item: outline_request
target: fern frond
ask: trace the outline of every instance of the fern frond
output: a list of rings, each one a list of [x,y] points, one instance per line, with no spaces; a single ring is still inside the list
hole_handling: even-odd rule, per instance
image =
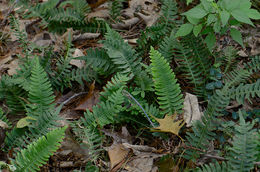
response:
[[[251,84],[241,84],[237,87],[234,87],[230,88],[228,93],[231,99],[236,100],[239,104],[243,104],[246,99],[250,101],[251,101],[251,98],[253,98],[257,96],[260,97],[260,79],[258,79],[255,83]]]
[[[215,163],[211,163],[207,165],[207,164],[202,166],[201,168],[198,168],[194,171],[199,172],[229,172],[229,163],[223,162],[220,164],[217,162]]]
[[[211,53],[209,52],[207,48],[204,44],[201,38],[195,38],[195,36],[191,35],[188,36],[182,39],[180,43],[176,43],[175,46],[174,56],[176,61],[179,66],[180,70],[184,72],[186,76],[190,83],[194,85],[195,89],[194,90],[197,95],[203,97],[205,96],[205,85],[209,76],[210,67],[211,61],[210,56],[211,58]]]
[[[12,164],[16,167],[16,171],[18,172],[37,171],[40,169],[39,167],[46,163],[46,162],[51,155],[59,148],[60,144],[60,143],[64,137],[65,133],[65,131],[67,127],[63,127],[49,132],[46,136],[43,136],[36,141],[31,144],[25,149],[21,150],[21,152],[17,154],[15,160],[12,161]]]
[[[230,171],[234,172],[241,171],[248,171],[252,170],[254,166],[254,162],[256,161],[257,157],[257,156],[260,152],[256,151],[257,150],[256,133],[255,129],[253,129],[254,123],[245,122],[243,115],[241,111],[239,111],[240,120],[239,125],[235,126],[235,132],[236,132],[233,138],[232,144],[233,146],[229,149],[230,151],[227,158],[229,160],[231,169]]]
[[[118,72],[119,70],[122,74],[126,74],[130,76],[130,77],[137,76],[139,71],[141,71],[141,65],[140,67],[141,60],[142,59],[138,58],[134,49],[131,48],[129,44],[125,42],[117,32],[107,27],[107,32],[105,36],[105,40],[101,41],[103,44],[104,49],[106,49],[107,53],[111,59],[113,63],[117,66]]]
[[[249,77],[251,75],[249,71],[242,69],[236,69],[228,73],[224,76],[224,82],[226,83],[225,86],[227,88],[234,86],[236,86],[241,83],[245,82]]]
[[[69,77],[71,81],[75,81],[81,85],[82,85],[83,87],[84,83],[83,81],[90,82],[90,83],[94,81],[92,80],[97,80],[97,76],[95,72],[88,66],[86,66],[82,68],[72,69],[71,74],[70,72]]]
[[[41,113],[38,117],[34,116],[33,117],[34,119],[28,129],[26,128],[14,128],[11,132],[6,135],[5,141],[6,149],[10,149],[14,147],[23,148],[28,144],[38,139],[40,136],[45,135],[51,130],[56,128],[60,125],[57,121],[62,119],[59,117],[60,109],[61,111],[61,106],[54,110],[49,110]],[[32,113],[28,113],[30,114],[34,114],[33,111]]]
[[[124,88],[125,88],[127,83],[130,79],[130,78],[125,75],[123,75],[119,73],[115,74],[111,79],[111,81],[107,82],[107,83],[104,88],[103,86],[103,90],[100,94],[101,96],[100,100],[103,101],[107,100],[113,93],[119,89]]]
[[[175,47],[175,43],[176,45],[177,41],[175,37],[175,33],[173,30],[168,38],[168,36],[165,36],[165,37],[161,43],[160,46],[158,50],[167,61],[168,62],[170,63],[172,58],[173,58],[174,54],[174,50],[173,50]]]
[[[155,92],[159,97],[158,96],[159,103],[161,108],[165,114],[174,114],[175,112],[179,113],[182,111],[184,99],[183,98],[179,84],[177,84],[177,80],[175,79],[175,75],[172,71],[169,65],[166,60],[162,57],[160,53],[152,48],[151,49],[150,57],[151,59],[152,71],[153,79],[155,83]]]
[[[104,49],[99,49],[95,48],[97,49],[87,49],[87,55],[80,58],[81,59],[85,61],[87,61],[85,62],[93,67],[93,69],[94,69],[98,71],[100,70],[105,73],[106,72],[110,73],[113,72],[113,69],[115,66],[109,57]]]
[[[186,140],[187,150],[186,148],[184,158],[195,162],[200,155],[204,153],[208,150],[208,146],[210,145],[210,141],[214,139],[216,134],[213,132],[214,128],[214,124],[212,122],[214,118],[213,115],[207,112],[205,112],[203,117],[202,117],[201,121],[198,120],[193,123],[193,133],[189,132],[187,133]]]
[[[38,57],[35,57],[34,61],[34,65],[32,70],[32,74],[30,78],[31,82],[30,84],[31,84],[29,92],[29,96],[28,101],[29,99],[30,103],[38,105],[37,106],[37,112],[39,113],[48,109],[53,106],[51,105],[54,101],[54,97],[53,92],[51,87],[51,83],[49,81],[46,73],[40,65]]]
[[[256,56],[252,58],[250,62],[249,62],[245,65],[245,69],[249,71],[251,74],[256,73],[260,71],[260,56]]]
[[[0,108],[0,121],[1,121],[5,122],[8,126],[9,128],[11,125],[11,123],[7,117],[6,114],[5,115],[2,109],[3,108]]]
[[[212,96],[210,98],[208,103],[207,110],[210,114],[217,116],[221,114],[229,104],[230,102],[230,96],[228,94],[229,91],[225,89],[219,89],[221,90],[216,90]]]
[[[122,8],[123,10],[123,5],[122,3],[126,0],[114,0],[110,3],[110,7],[109,12],[111,18],[115,21],[117,21],[119,16],[120,16],[121,12]]]

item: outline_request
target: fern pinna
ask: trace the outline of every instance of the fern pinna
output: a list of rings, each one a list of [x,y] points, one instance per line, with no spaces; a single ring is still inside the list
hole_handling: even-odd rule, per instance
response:
[[[63,139],[65,134],[65,131],[67,127],[62,127],[64,128],[59,128],[51,131],[44,136],[41,137],[34,142],[28,145],[26,149],[22,149],[21,152],[17,153],[16,157],[12,162],[12,164],[16,167],[15,171],[20,172],[29,172],[39,171],[40,169],[39,167],[45,164],[51,155],[60,147],[60,143]]]

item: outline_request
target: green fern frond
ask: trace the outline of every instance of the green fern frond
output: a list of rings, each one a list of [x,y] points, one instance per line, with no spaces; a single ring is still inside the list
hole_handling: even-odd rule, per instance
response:
[[[93,82],[93,80],[97,80],[97,74],[88,66],[86,66],[82,68],[72,69],[71,74],[70,72],[69,77],[71,81],[75,81],[81,85],[81,86],[85,86],[84,81],[89,82]]]
[[[30,78],[31,82],[30,84],[31,84],[29,92],[29,96],[28,100],[29,100],[31,104],[36,104],[37,106],[37,112],[39,113],[48,109],[53,106],[51,105],[54,101],[54,97],[50,81],[49,81],[46,73],[40,65],[38,57],[35,57],[34,61],[34,65],[32,69],[32,74]]]
[[[209,113],[216,116],[221,115],[222,111],[224,111],[227,106],[229,105],[230,101],[230,96],[228,94],[229,91],[225,89],[219,89],[221,90],[216,90],[212,96],[210,98],[208,103],[207,110]]]
[[[115,66],[109,57],[104,49],[99,49],[95,48],[97,49],[87,49],[87,55],[80,58],[81,59],[86,61],[86,63],[92,66],[94,70],[100,71],[100,70],[104,73],[111,73],[113,72],[113,68],[115,68]]]
[[[229,163],[223,162],[220,164],[217,162],[215,163],[211,163],[207,165],[207,164],[202,166],[201,168],[198,168],[194,171],[199,172],[229,172]]]
[[[162,57],[160,53],[152,48],[151,49],[150,57],[151,59],[152,71],[153,79],[155,83],[155,92],[159,97],[158,96],[159,103],[161,108],[165,114],[174,114],[175,112],[179,113],[182,112],[183,104],[184,101],[183,98],[179,84],[177,84],[177,80],[175,79],[175,75],[172,71],[169,65],[166,60]]]
[[[249,77],[251,75],[249,71],[242,69],[236,69],[226,74],[224,78],[224,82],[226,83],[225,86],[227,88],[234,86],[236,86],[241,83],[245,82]]]
[[[187,150],[186,148],[184,158],[195,162],[199,156],[207,151],[210,144],[210,141],[214,139],[216,134],[213,132],[214,128],[214,124],[212,122],[214,118],[213,118],[212,114],[205,112],[203,117],[202,117],[201,121],[198,120],[193,123],[193,133],[189,132],[187,133],[186,140]]]
[[[121,11],[123,8],[123,2],[126,0],[114,0],[110,3],[110,7],[109,12],[111,18],[115,21],[117,21],[119,16],[121,15]]]
[[[159,48],[158,50],[166,60],[170,63],[174,55],[174,51],[175,45],[177,41],[175,37],[175,33],[173,30],[168,38],[168,36],[165,37],[161,43]]]
[[[185,73],[185,75],[191,84],[193,84],[195,88],[194,89],[195,93],[199,96],[204,97],[206,93],[205,92],[205,85],[209,76],[210,67],[211,61],[210,56],[211,58],[211,53],[209,52],[207,48],[204,44],[201,38],[195,38],[195,36],[191,35],[188,36],[183,38],[180,43],[176,43],[175,45],[174,54],[175,60],[179,66],[180,70]]]
[[[251,101],[251,98],[253,98],[257,96],[260,97],[260,79],[258,79],[255,83],[249,84],[241,84],[237,87],[233,87],[229,89],[228,94],[229,95],[231,99],[236,100],[239,104],[243,104],[246,99],[250,101]]]
[[[101,96],[100,100],[103,101],[107,100],[113,93],[119,89],[124,88],[125,88],[127,83],[130,79],[130,78],[125,75],[123,75],[119,73],[115,74],[111,79],[111,81],[107,82],[106,86],[102,88],[104,89],[103,90],[100,94]]]
[[[129,44],[124,42],[124,41],[118,33],[112,29],[111,30],[108,26],[107,28],[107,32],[105,35],[105,40],[101,41],[103,44],[104,49],[106,49],[107,53],[111,59],[113,63],[117,66],[118,72],[119,70],[122,74],[126,74],[130,76],[130,77],[137,76],[139,71],[141,71],[141,65],[140,67],[141,60],[142,59],[138,58],[134,49],[131,48]]]
[[[49,132],[46,136],[43,136],[36,141],[31,144],[25,149],[21,150],[21,152],[17,154],[15,160],[12,161],[12,164],[16,167],[16,171],[19,172],[39,171],[40,169],[39,167],[45,164],[49,157],[59,148],[60,144],[60,143],[64,137],[65,133],[65,131],[67,127],[63,127]]]
[[[253,129],[254,123],[245,122],[243,115],[241,111],[239,111],[240,120],[239,125],[235,126],[235,132],[236,132],[233,138],[232,145],[233,146],[229,149],[230,151],[227,158],[229,160],[230,166],[231,167],[230,171],[234,172],[241,171],[249,171],[253,169],[254,167],[254,162],[256,161],[257,157],[257,156],[260,152],[256,151],[257,150],[256,133],[255,129]]]
[[[10,149],[14,147],[23,148],[24,148],[28,142],[28,144],[38,139],[40,136],[45,135],[51,130],[56,128],[60,125],[57,121],[62,119],[59,116],[60,111],[62,106],[60,106],[55,110],[50,110],[42,112],[41,114],[36,117],[34,115],[35,120],[33,120],[31,125],[27,127],[30,127],[28,128],[14,128],[11,132],[6,135],[5,141],[6,149]],[[30,113],[28,114],[34,114],[32,113],[34,112]]]
[[[254,56],[256,57],[252,57],[251,61],[249,62],[245,65],[245,69],[249,71],[251,74],[256,73],[260,71],[260,56]]]

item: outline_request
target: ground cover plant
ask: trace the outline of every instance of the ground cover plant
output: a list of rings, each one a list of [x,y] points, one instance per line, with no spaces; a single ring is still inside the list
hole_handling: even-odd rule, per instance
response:
[[[218,1],[211,0],[191,1],[159,0],[128,1],[120,0],[78,1],[60,0],[37,1],[20,0],[8,2],[2,1],[3,6],[0,10],[0,53],[1,61],[0,98],[1,102],[0,115],[0,170],[15,171],[160,171],[258,171],[260,164],[260,133],[259,129],[260,115],[260,22],[259,4],[255,1],[246,0]]]

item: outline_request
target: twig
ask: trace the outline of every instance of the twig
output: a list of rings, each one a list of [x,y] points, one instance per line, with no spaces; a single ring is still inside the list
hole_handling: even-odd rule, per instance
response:
[[[57,104],[60,104],[65,105],[69,103],[67,102],[69,102],[73,99],[84,94],[87,94],[89,92],[79,92],[81,93],[77,93],[73,95],[66,100],[60,103]]]

